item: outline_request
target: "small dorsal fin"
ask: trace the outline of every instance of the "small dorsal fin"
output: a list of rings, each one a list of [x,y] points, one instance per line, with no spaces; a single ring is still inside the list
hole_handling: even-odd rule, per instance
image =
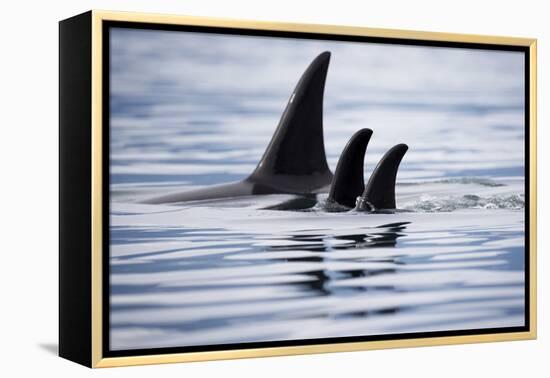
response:
[[[344,149],[340,157],[335,171],[327,201],[332,201],[344,206],[352,208],[355,207],[357,197],[361,196],[365,186],[364,181],[364,159],[367,146],[373,133],[372,130],[364,128],[358,131],[351,137]]]
[[[398,144],[390,149],[381,159],[373,172],[357,205],[357,210],[392,209],[396,209],[395,192],[395,186],[397,171],[400,163],[408,148],[407,144]]]
[[[261,160],[249,179],[258,182],[273,182],[274,176],[291,176],[299,178],[293,181],[298,186],[295,190],[300,191],[302,185],[305,192],[321,186],[330,185],[332,174],[327,164],[323,138],[323,100],[325,83],[330,57],[330,52],[323,52],[313,60],[301,77],[295,89],[290,98],[276,130]],[[313,179],[306,179],[306,176]]]

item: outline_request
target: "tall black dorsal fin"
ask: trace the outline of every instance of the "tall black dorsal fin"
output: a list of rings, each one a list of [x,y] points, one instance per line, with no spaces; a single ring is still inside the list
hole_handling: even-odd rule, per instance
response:
[[[364,159],[367,146],[373,133],[372,130],[364,128],[358,131],[351,137],[344,149],[340,157],[335,171],[327,201],[332,201],[344,206],[352,208],[355,207],[357,198],[363,193],[365,187],[364,180]]]
[[[327,164],[323,138],[323,100],[325,83],[330,57],[330,52],[323,52],[313,60],[301,77],[295,89],[290,98],[276,130],[261,160],[249,179],[260,183],[267,182],[271,185],[281,186],[283,190],[303,192],[329,185],[332,179],[332,174]],[[278,180],[276,176],[286,176],[287,179]],[[288,180],[288,176],[293,176],[293,180]]]
[[[373,172],[357,205],[357,210],[396,209],[395,192],[395,186],[397,171],[400,163],[408,148],[407,144],[398,144],[390,149],[381,159]]]

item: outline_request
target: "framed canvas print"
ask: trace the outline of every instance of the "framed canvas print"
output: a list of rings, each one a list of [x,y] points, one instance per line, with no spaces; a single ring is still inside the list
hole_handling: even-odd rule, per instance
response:
[[[60,22],[60,356],[90,367],[98,367],[479,342],[536,338],[536,41],[532,39],[316,25],[241,21],[177,16],[92,11]]]

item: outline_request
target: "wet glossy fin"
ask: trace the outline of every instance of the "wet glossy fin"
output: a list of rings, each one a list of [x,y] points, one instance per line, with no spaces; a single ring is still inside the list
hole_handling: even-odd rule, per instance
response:
[[[248,180],[269,185],[284,191],[301,192],[309,192],[313,190],[330,184],[332,177],[332,173],[329,168],[326,159],[323,137],[323,99],[325,83],[330,57],[330,52],[324,52],[315,58],[303,74],[291,96],[277,128],[260,162]],[[294,179],[289,181],[289,175]]]
[[[323,100],[325,83],[331,52],[323,52],[314,59],[303,74],[291,96],[277,128],[260,162],[253,173],[244,180],[239,182],[212,186],[143,200],[142,203],[167,203],[203,200],[265,194],[290,193],[303,195],[322,192],[331,184],[333,176],[327,164],[323,136]]]
[[[336,168],[327,200],[350,208],[354,208],[356,204],[356,200],[363,192],[365,187],[364,180],[364,159],[367,146],[373,133],[372,130],[364,128],[358,131],[351,137],[344,149],[340,157]]]
[[[395,192],[395,186],[397,171],[400,163],[408,148],[406,144],[398,144],[390,149],[382,158],[374,170],[357,205],[357,210],[396,209]]]

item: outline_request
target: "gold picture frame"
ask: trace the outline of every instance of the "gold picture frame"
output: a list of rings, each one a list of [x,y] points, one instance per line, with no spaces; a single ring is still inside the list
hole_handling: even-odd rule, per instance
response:
[[[536,103],[536,59],[537,39],[370,28],[365,27],[267,22],[139,13],[115,12],[94,10],[60,23],[60,92],[74,84],[73,80],[84,80],[81,97],[75,94],[60,97],[61,149],[74,138],[74,121],[90,121],[90,128],[84,128],[81,137],[84,143],[89,143],[89,165],[86,169],[91,187],[84,193],[74,193],[61,203],[61,238],[71,231],[85,232],[89,237],[69,242],[60,241],[60,355],[90,367],[106,367],[275,356],[354,351],[377,349],[535,339],[537,334],[536,247],[537,172]],[[103,319],[104,277],[104,239],[103,172],[105,168],[104,153],[104,111],[105,101],[103,87],[104,65],[103,46],[104,26],[105,22],[123,22],[165,25],[186,25],[206,27],[247,29],[265,31],[311,33],[322,35],[368,37],[435,42],[518,46],[527,49],[529,57],[528,75],[529,95],[528,119],[529,127],[529,158],[528,171],[529,189],[528,218],[529,222],[528,281],[529,330],[518,332],[465,335],[288,346],[113,357],[105,357],[103,351],[104,323]],[[73,54],[78,53],[82,47],[90,53],[82,58],[82,64],[87,64],[90,76],[83,79],[81,73],[63,77],[68,63],[63,59],[75,59]],[[70,227],[85,227],[68,220],[75,216],[66,208],[77,201],[84,201],[90,211],[80,216],[89,216],[89,229],[77,230]],[[73,172],[69,166],[64,168],[65,155],[61,151],[61,190]],[[67,113],[72,101],[80,101],[84,110],[76,115]],[[81,291],[83,307],[75,309],[75,296]],[[80,249],[87,251],[79,261],[68,253],[80,253]],[[76,278],[68,270],[87,272],[84,277]],[[75,37],[78,31],[84,33],[84,44]],[[73,352],[79,342],[86,345],[79,352]],[[82,312],[90,313],[82,319]],[[89,277],[89,287],[84,283]]]

